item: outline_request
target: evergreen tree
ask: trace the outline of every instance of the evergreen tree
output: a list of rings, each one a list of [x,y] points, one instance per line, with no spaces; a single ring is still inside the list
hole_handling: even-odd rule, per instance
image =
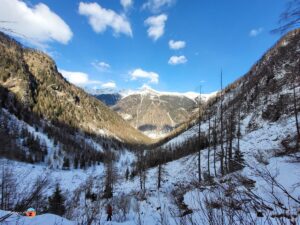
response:
[[[80,167],[81,169],[85,169],[86,168],[86,164],[85,159],[84,157],[81,157],[80,162]]]
[[[70,160],[68,158],[64,158],[63,167],[63,169],[68,170],[70,167]]]
[[[232,171],[235,171],[243,169],[245,165],[244,164],[245,160],[244,159],[244,155],[241,151],[237,150],[236,149],[234,159],[232,163]]]
[[[125,179],[128,180],[129,179],[129,175],[130,173],[128,167],[127,168],[125,174]]]
[[[48,198],[49,206],[48,212],[51,213],[62,216],[65,212],[65,207],[64,202],[65,204],[65,199],[61,192],[61,190],[59,186],[57,183],[56,188],[52,196]]]

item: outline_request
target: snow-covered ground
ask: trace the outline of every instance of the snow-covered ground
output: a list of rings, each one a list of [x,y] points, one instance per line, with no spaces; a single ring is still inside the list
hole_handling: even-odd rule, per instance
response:
[[[114,196],[112,202],[124,195],[131,199],[130,208],[125,218],[121,218],[119,210],[114,211],[113,222],[108,224],[121,224],[125,225],[130,224],[161,224],[163,220],[168,220],[168,224],[175,225],[179,218],[174,217],[172,209],[176,208],[174,202],[171,192],[181,187],[185,187],[197,179],[197,155],[191,155],[172,162],[167,163],[164,167],[165,172],[163,176],[162,188],[157,192],[157,168],[149,169],[147,173],[146,190],[147,188],[146,200],[140,201],[135,197],[139,195],[139,178],[136,177],[132,180],[125,180],[125,169],[130,166],[135,159],[134,154],[124,149],[116,166],[120,174],[120,178],[114,189]],[[243,136],[240,143],[241,149],[245,155],[245,161],[251,166],[246,168],[240,173],[256,181],[254,192],[266,198],[267,198],[266,192],[268,188],[264,180],[257,176],[254,169],[249,167],[259,168],[263,169],[267,168],[273,173],[277,172],[277,180],[295,196],[300,198],[300,189],[295,188],[300,179],[300,164],[290,162],[288,157],[274,157],[274,151],[281,149],[281,140],[289,135],[292,136],[296,130],[294,117],[282,117],[278,123],[271,123],[260,120],[260,127],[253,131],[247,131],[246,127],[249,121],[249,117],[245,117],[242,123]],[[45,165],[33,165],[16,162],[10,162],[16,173],[21,175],[23,181],[19,183],[25,187],[36,177],[43,174],[51,178],[53,184],[59,182],[67,198],[73,196],[66,194],[72,192],[87,180],[90,176],[95,177],[103,177],[104,169],[103,165],[94,166],[86,170],[55,170],[47,168]],[[184,193],[184,203],[195,212],[192,215],[196,221],[200,221],[199,206],[196,200],[205,193],[197,189],[188,189]],[[45,214],[32,219],[20,217],[22,224],[37,224],[42,225],[55,224],[48,221],[62,220],[60,224],[76,224],[53,215]],[[173,143],[176,144],[189,138],[197,131],[195,127],[173,139]],[[207,149],[202,150],[202,170],[207,171]],[[268,164],[266,165],[257,161],[257,154],[262,155]],[[103,208],[100,218],[101,224],[105,222],[105,211]],[[10,224],[18,218],[14,216],[9,218]],[[213,163],[211,159],[211,171],[213,171]],[[54,189],[49,189],[49,196]],[[208,125],[203,124],[203,130]],[[235,140],[234,145],[237,144]]]
[[[50,214],[37,215],[36,217],[31,218],[24,216],[19,215],[18,213],[15,213],[4,222],[2,222],[2,224],[7,225],[23,225],[21,224],[28,225],[56,225],[76,225],[76,222],[68,220],[64,218],[60,217],[56,215]],[[4,211],[0,210],[0,218],[3,216],[8,215],[6,214],[11,213],[13,212]]]

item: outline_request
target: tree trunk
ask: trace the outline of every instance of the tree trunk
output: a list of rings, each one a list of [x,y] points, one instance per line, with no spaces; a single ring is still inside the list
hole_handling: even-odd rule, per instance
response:
[[[229,141],[229,145],[228,160],[229,170],[231,173],[232,165],[232,159],[233,153],[232,149],[233,135],[234,118],[234,108],[232,105],[232,109],[230,119],[230,128]]]
[[[208,116],[209,118],[208,117],[209,122],[208,137],[208,148],[207,163],[208,175],[210,178],[210,152],[211,148],[210,150],[211,141],[211,137],[210,133],[211,131],[210,116],[210,112]]]
[[[158,175],[157,188],[160,189],[161,187],[161,164],[159,164],[158,167]]]
[[[225,141],[226,139],[225,143],[226,145],[225,149],[224,166],[224,172],[227,173],[228,171],[228,153],[229,149],[228,151],[229,147],[229,121],[227,121],[229,120],[225,121],[225,125],[226,129],[225,127],[226,132],[224,136],[225,136]]]
[[[238,118],[238,130],[237,139],[238,137],[237,144],[237,150],[240,151],[240,143],[241,131],[240,130],[241,126],[240,122],[241,118],[241,103],[239,107]]]
[[[297,136],[296,146],[296,150],[298,150],[300,137],[300,131],[298,119],[297,101],[296,94],[296,87],[294,83],[293,86],[293,95],[294,111],[296,124]]]
[[[213,155],[214,171],[215,177],[217,176],[216,161],[216,152],[217,148],[216,150],[217,140],[217,133],[216,129],[217,125],[216,117],[215,115],[214,124],[213,139],[213,143],[214,147],[213,145],[214,151]]]
[[[198,140],[198,177],[199,175],[198,180],[200,182],[202,181],[201,172],[202,174],[201,169],[201,148],[200,150],[201,146],[201,118],[202,120],[201,115],[201,87],[200,85],[200,90],[199,107],[199,123]]]
[[[224,168],[224,154],[223,137],[223,79],[222,70],[221,72],[221,97],[220,102],[221,100],[220,113],[220,119],[221,127],[220,134],[221,132],[220,139],[221,148],[220,163],[221,175],[223,176],[225,175]]]

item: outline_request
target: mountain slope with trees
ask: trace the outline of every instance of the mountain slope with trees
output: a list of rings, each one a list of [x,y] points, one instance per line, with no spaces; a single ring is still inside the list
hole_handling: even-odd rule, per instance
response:
[[[80,89],[66,81],[58,71],[54,62],[50,57],[43,53],[32,49],[25,48],[2,33],[0,34],[1,60],[1,86],[16,96],[17,100],[35,114],[48,120],[63,123],[69,126],[80,129],[86,132],[100,135],[104,133],[111,137],[118,138],[123,141],[129,143],[149,143],[149,139],[126,123],[122,118],[94,98],[90,96]]]

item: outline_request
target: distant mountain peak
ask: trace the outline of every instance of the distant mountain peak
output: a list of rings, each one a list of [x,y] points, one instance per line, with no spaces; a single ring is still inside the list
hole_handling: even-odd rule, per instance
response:
[[[123,89],[119,90],[113,89],[98,89],[84,88],[87,92],[91,94],[96,96],[101,95],[106,95],[110,94],[115,95],[119,95],[122,97],[120,98],[125,98],[131,95],[142,95],[163,96],[172,96],[185,97],[195,101],[198,99],[200,94],[195,92],[190,91],[186,92],[175,92],[159,91],[154,89],[148,85],[145,84],[139,88],[135,90],[129,89]],[[216,95],[217,91],[210,93],[201,95],[203,101],[207,101],[210,97],[212,97]]]

